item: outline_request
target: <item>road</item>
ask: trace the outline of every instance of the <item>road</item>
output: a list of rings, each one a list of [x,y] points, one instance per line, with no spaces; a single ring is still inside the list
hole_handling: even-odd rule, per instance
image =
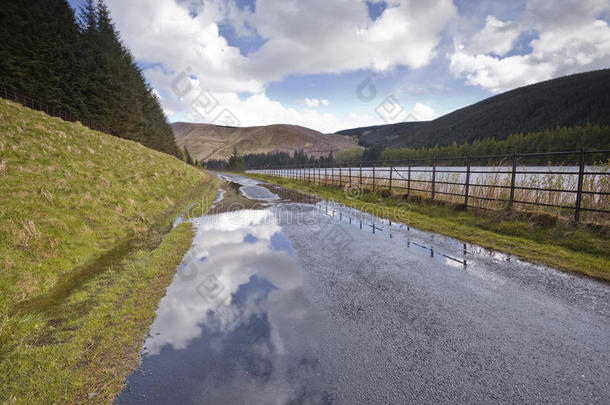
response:
[[[262,187],[255,181],[234,174],[227,177],[232,182],[209,215],[195,220],[197,236],[160,305],[143,350],[141,367],[131,375],[116,403],[255,403],[259,404],[470,403],[610,403],[610,285],[538,266],[438,235],[428,234],[346,208],[268,186]],[[251,201],[240,210],[241,199]]]

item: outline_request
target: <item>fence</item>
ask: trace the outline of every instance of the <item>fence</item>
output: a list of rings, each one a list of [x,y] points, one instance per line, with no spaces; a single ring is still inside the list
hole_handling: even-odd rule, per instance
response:
[[[562,215],[570,212],[575,221],[580,221],[583,213],[591,213],[606,218],[610,212],[610,175],[609,166],[610,150],[581,151],[475,156],[423,158],[419,159],[332,164],[298,165],[260,168],[249,170],[254,173],[268,174],[321,185],[346,187],[346,193],[360,193],[364,190],[380,191],[387,190],[392,194],[403,193],[407,197],[419,196],[433,200],[449,201],[467,207],[494,210],[518,207],[525,209],[534,206],[555,210]],[[574,162],[574,166],[532,166],[525,163],[546,158],[550,161]]]
[[[60,118],[65,121],[74,122],[78,121],[82,124],[94,130],[106,133],[109,133],[104,127],[90,120],[79,118],[67,112],[57,109],[54,107],[44,103],[39,102],[29,97],[21,95],[13,91],[11,91],[5,88],[0,88],[0,95],[4,98],[21,104],[26,107],[44,112],[49,115]]]

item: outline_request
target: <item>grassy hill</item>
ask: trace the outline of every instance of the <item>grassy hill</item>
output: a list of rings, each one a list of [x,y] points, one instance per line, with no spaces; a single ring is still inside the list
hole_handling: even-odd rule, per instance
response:
[[[0,100],[0,401],[61,403],[84,402],[91,397],[96,402],[108,401],[121,387],[123,376],[135,367],[139,348],[158,302],[192,240],[192,227],[186,224],[171,229],[171,221],[190,201],[203,199],[204,210],[215,194],[216,183],[207,174],[169,155],[149,149],[138,143],[93,131],[77,123],[69,123],[5,100]]]
[[[243,154],[274,152],[291,152],[302,149],[307,155],[318,157],[333,152],[358,148],[351,138],[338,135],[326,135],[314,130],[299,126],[282,124],[265,126],[247,127],[230,127],[207,124],[199,124],[178,122],[172,124],[177,144],[181,147],[186,146],[194,159],[200,160],[228,158],[235,147]]]
[[[396,148],[405,147],[414,148],[450,145],[454,141],[458,144],[494,137],[497,141],[505,139],[511,134],[535,132],[554,128],[558,126],[566,127],[583,126],[590,124],[610,125],[610,69],[606,69],[563,77],[523,87],[494,96],[431,121],[401,123],[343,130],[337,133],[357,138],[360,145],[369,146],[381,144],[385,148]]]

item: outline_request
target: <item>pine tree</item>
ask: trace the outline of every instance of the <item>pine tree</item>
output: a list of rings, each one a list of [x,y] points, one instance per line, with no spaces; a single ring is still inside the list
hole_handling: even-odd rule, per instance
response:
[[[72,10],[65,0],[25,0],[18,2],[3,2],[0,6],[0,81],[9,89],[70,113],[77,117],[91,119],[106,128],[111,134],[140,142],[150,147],[179,157],[179,149],[176,145],[173,134],[159,103],[127,48],[123,45],[111,19],[109,11],[103,1],[87,0],[76,19]]]
[[[239,171],[244,169],[244,161],[242,157],[239,153],[236,147],[235,147],[228,161],[228,167],[230,170]]]
[[[188,150],[187,146],[185,144],[184,148],[184,152],[185,158],[186,163],[190,165],[195,165],[195,164],[189,151]]]
[[[25,0],[21,1],[2,2],[0,13],[0,77],[2,86],[76,115],[80,112],[83,98],[78,87],[72,84],[78,82],[82,73],[79,68],[79,33],[74,21],[74,13],[65,0],[50,0],[46,1]]]

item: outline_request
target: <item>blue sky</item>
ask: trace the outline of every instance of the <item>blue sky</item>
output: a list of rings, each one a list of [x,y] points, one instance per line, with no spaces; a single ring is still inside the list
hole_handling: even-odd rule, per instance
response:
[[[360,126],[415,120],[429,120],[512,88],[567,74],[610,67],[610,29],[608,25],[609,6],[605,0],[519,0],[513,1],[469,0],[310,0],[306,2],[298,0],[106,0],[117,28],[157,93],[170,120],[242,125],[262,125],[282,122],[303,125],[325,132]],[[69,0],[76,9],[81,1]]]

